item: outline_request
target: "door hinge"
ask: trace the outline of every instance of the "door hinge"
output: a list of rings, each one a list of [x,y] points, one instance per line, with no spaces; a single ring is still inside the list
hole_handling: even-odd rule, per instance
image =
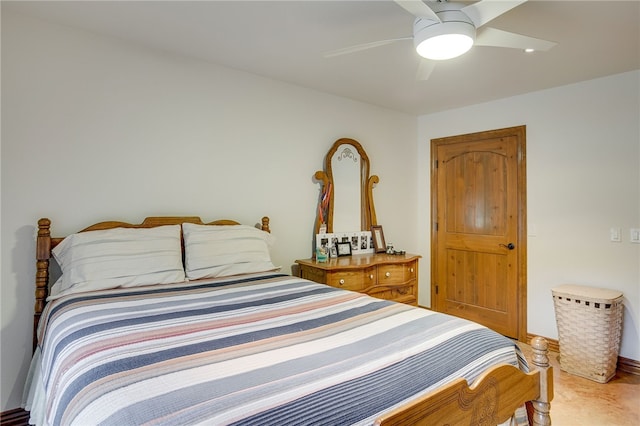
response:
[[[435,231],[438,232],[439,230],[439,226],[437,222],[433,225],[435,226]]]
[[[438,295],[439,288],[438,285],[435,285],[435,294]]]

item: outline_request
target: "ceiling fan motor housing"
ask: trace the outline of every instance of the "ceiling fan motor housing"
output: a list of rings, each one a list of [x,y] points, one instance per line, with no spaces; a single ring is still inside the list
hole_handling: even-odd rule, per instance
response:
[[[417,18],[414,22],[413,35],[414,33],[414,46],[420,55],[431,59],[449,59],[460,55],[468,50],[474,43],[476,36],[476,29],[474,24],[468,16],[458,9],[463,5],[455,3],[436,3],[437,6],[443,5],[445,7],[433,8],[441,22],[423,18]],[[433,43],[436,39],[445,36],[450,36],[457,37],[464,40],[467,45],[460,53],[456,52],[449,54],[443,53],[443,57],[433,57],[423,53],[429,43]]]

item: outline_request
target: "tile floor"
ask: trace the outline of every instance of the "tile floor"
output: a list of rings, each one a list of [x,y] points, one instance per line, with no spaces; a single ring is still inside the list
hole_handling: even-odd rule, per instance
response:
[[[640,376],[627,373],[619,372],[608,382],[603,384],[564,372],[560,370],[558,352],[550,352],[550,362],[554,369],[554,398],[551,404],[551,411],[552,425],[558,426],[640,426]],[[531,349],[523,344],[523,351],[528,358]]]

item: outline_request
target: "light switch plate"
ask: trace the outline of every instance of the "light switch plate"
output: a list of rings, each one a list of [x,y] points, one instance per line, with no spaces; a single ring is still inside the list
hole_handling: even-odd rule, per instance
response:
[[[640,228],[631,228],[630,231],[630,242],[633,243],[640,243]]]
[[[621,242],[621,228],[617,227],[613,227],[611,228],[610,229],[610,241],[615,242]]]

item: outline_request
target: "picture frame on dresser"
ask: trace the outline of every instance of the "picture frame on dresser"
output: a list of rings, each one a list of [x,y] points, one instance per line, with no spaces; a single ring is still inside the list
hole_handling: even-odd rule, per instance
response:
[[[373,225],[371,228],[371,236],[373,241],[374,247],[374,252],[379,253],[386,252],[386,246],[383,229],[381,225]]]
[[[346,241],[348,242],[337,242],[336,244],[336,248],[337,256],[340,257],[345,256],[349,256],[353,253],[352,252],[351,242]]]
[[[319,250],[326,251],[331,258],[338,257],[337,242],[351,244],[351,255],[369,254],[374,252],[373,240],[370,231],[357,231],[359,232],[335,233],[316,234],[315,239],[316,252]]]
[[[370,243],[371,239],[371,231],[360,231],[353,233],[352,241],[352,255],[364,254],[373,253],[373,247]]]

